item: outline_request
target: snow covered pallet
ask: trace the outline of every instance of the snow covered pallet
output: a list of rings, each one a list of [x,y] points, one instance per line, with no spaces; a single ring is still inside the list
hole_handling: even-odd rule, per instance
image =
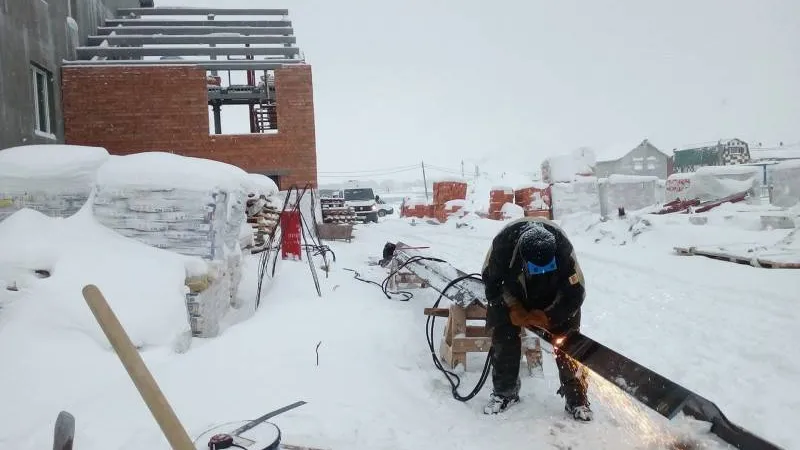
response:
[[[702,247],[673,247],[677,254],[685,256],[702,256],[714,259],[762,268],[783,268],[800,269],[800,251],[766,251],[756,252],[752,247],[745,245],[741,245],[730,249],[712,246]]]

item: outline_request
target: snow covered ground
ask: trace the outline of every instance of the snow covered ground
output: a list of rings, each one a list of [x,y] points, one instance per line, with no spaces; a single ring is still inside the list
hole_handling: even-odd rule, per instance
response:
[[[487,417],[480,412],[492,382],[470,403],[455,402],[444,377],[434,368],[425,342],[423,309],[435,300],[434,292],[418,291],[410,303],[387,300],[376,286],[356,281],[346,267],[380,283],[386,272],[366,263],[368,257],[379,257],[385,241],[431,246],[429,254],[449,260],[467,272],[479,270],[489,241],[503,223],[472,218],[460,229],[452,221],[439,226],[393,218],[359,228],[353,243],[330,243],[338,258],[329,277],[319,272],[323,297],[316,294],[307,263],[282,261],[255,317],[228,329],[217,339],[194,339],[188,353],[175,353],[174,338],[183,332],[180,311],[182,277],[194,261],[125,240],[96,226],[90,216],[48,221],[26,210],[0,223],[0,280],[21,280],[18,291],[0,290],[0,356],[6,362],[0,376],[0,445],[22,449],[49,448],[56,414],[64,408],[77,417],[76,448],[84,450],[169,448],[113,351],[109,349],[80,296],[81,284],[98,283],[142,350],[142,355],[192,437],[220,423],[249,419],[300,399],[310,403],[274,419],[289,443],[336,449],[481,449],[492,448],[661,449],[671,436],[701,436],[702,448],[725,448],[705,433],[705,425],[677,418],[672,424],[639,406],[594,377],[589,392],[597,421],[581,425],[565,419],[552,355],[545,353],[545,379],[523,378],[523,402],[505,416]],[[600,223],[583,217],[563,223],[575,242],[588,283],[583,332],[716,402],[731,420],[785,448],[800,448],[791,424],[800,421],[800,398],[795,385],[800,376],[799,309],[800,272],[762,269],[672,253],[672,246],[700,241],[780,240],[788,230],[754,231],[728,224],[689,225],[684,216]],[[256,296],[256,258],[249,258],[239,293],[241,297]],[[476,382],[482,356],[474,358],[461,390],[465,392]],[[29,272],[42,266],[53,271],[50,278],[35,278]],[[162,323],[154,340],[146,327],[154,319]]]

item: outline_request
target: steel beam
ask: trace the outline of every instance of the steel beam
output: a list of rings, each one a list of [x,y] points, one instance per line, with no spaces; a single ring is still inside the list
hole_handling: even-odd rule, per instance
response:
[[[149,56],[235,56],[251,55],[255,56],[276,55],[290,57],[299,54],[300,50],[296,47],[117,47],[92,46],[88,47],[77,47],[76,51],[78,59],[88,59],[95,56],[114,58],[135,58]]]
[[[118,16],[134,15],[139,16],[161,16],[165,15],[172,16],[206,16],[210,14],[217,16],[232,16],[236,15],[257,16],[285,16],[289,14],[288,9],[242,9],[220,8],[184,7],[156,7],[154,8],[121,8],[116,11]]]
[[[208,89],[208,96],[209,102],[217,100],[221,101],[224,104],[254,104],[260,101],[265,101],[272,100],[265,91],[224,91],[216,89]]]
[[[97,35],[107,35],[113,32],[117,35],[160,35],[164,36],[175,35],[204,35],[216,33],[249,35],[253,36],[257,35],[266,36],[292,36],[294,31],[292,27],[237,27],[215,26],[172,26],[168,27],[150,26],[116,26],[114,27],[104,26],[97,29]]]
[[[230,71],[249,70],[273,70],[292,65],[305,64],[305,61],[301,60],[267,59],[265,60],[250,60],[218,61],[208,60],[85,60],[63,61],[63,66],[194,66],[206,68],[208,70]]]
[[[107,19],[104,26],[151,26],[167,28],[177,26],[220,26],[224,27],[228,26],[249,27],[292,27],[291,21],[285,20],[270,21],[268,20],[161,20],[139,19]]]
[[[415,258],[426,254],[401,242],[397,242],[393,258],[397,260],[400,265],[406,264],[408,270],[427,282],[429,286],[456,304],[466,307],[473,303],[477,302],[485,306],[486,302],[484,285],[480,281],[470,278],[465,279],[461,282],[453,286],[445,293],[444,290],[449,283],[456,278],[467,275],[449,263],[426,260],[419,260]]]
[[[88,36],[88,44],[91,46],[99,45],[106,40],[111,45],[165,45],[208,44],[296,44],[296,36],[275,36],[261,35],[249,36],[219,35],[208,34],[204,35],[122,35]]]

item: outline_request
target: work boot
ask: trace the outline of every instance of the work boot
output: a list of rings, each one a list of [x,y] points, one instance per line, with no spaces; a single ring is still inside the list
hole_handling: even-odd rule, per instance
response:
[[[490,396],[489,402],[487,404],[484,408],[484,414],[497,414],[504,411],[520,401],[518,395],[508,396],[502,396],[492,393]]]
[[[573,380],[562,386],[557,392],[561,396],[565,397],[565,411],[571,415],[576,420],[587,422],[593,420],[593,413],[589,406],[590,404],[586,395],[585,389],[578,380]]]

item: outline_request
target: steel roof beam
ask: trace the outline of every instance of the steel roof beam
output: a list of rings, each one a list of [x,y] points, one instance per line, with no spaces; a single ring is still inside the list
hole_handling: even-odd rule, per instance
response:
[[[289,13],[288,9],[242,9],[220,8],[182,7],[157,7],[153,8],[121,8],[117,10],[117,15],[120,16],[126,15],[149,16],[167,15],[172,16],[207,16],[208,14],[229,16],[233,15],[260,16],[285,16]]]
[[[97,35],[107,35],[113,32],[117,35],[203,35],[218,33],[250,35],[252,36],[257,35],[286,36],[293,35],[294,31],[292,27],[246,27],[206,26],[170,26],[166,27],[156,26],[104,26],[97,29]]]
[[[123,35],[89,36],[88,41],[89,46],[98,45],[105,41],[112,45],[139,45],[204,44],[296,44],[296,36],[269,36],[265,35],[247,36],[217,35],[148,35],[144,34],[142,35]]]
[[[108,66],[194,66],[206,68],[208,70],[229,71],[248,70],[273,70],[292,65],[306,64],[304,60],[289,60],[275,59],[273,60],[236,60],[232,61],[218,60],[85,60],[63,61],[64,67],[77,66],[95,66],[99,67]]]
[[[257,27],[292,27],[291,21],[285,20],[270,21],[268,20],[161,20],[139,19],[106,19],[104,26],[147,26],[162,27],[185,26],[220,26]]]
[[[89,59],[95,56],[111,58],[135,58],[149,56],[220,56],[242,56],[251,55],[255,56],[276,55],[289,57],[299,54],[300,49],[296,47],[121,47],[90,46],[76,48],[78,59]]]

